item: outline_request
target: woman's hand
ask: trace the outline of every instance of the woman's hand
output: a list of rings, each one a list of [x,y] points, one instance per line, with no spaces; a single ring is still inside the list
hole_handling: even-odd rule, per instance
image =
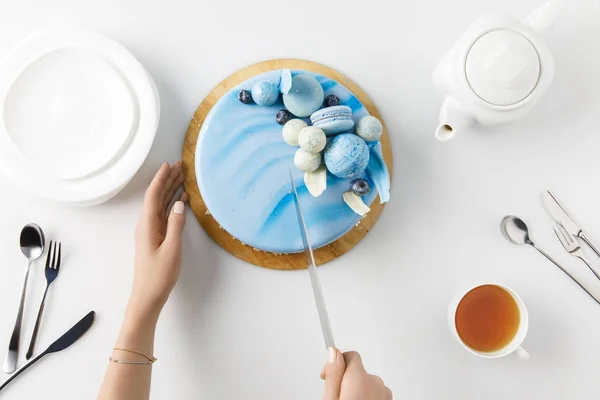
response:
[[[111,357],[122,362],[109,364],[98,398],[100,400],[149,400],[152,365],[148,363],[154,353],[154,341],[156,325],[161,311],[179,276],[181,260],[181,236],[185,221],[185,205],[188,197],[184,192],[169,211],[168,209],[183,181],[182,164],[178,162],[172,166],[166,163],[160,168],[145,194],[143,212],[135,233],[135,260],[133,289],[122,327]]]
[[[392,392],[385,385],[381,378],[377,376],[368,374],[365,370],[360,355],[355,352],[342,353],[333,347],[328,350],[328,358],[327,363],[321,373],[321,378],[325,380],[325,392],[322,400],[393,400]]]
[[[169,207],[183,182],[183,174],[181,162],[177,162],[172,167],[167,163],[163,164],[155,176],[145,194],[143,212],[135,233],[135,257],[134,280],[128,311],[130,317],[135,318],[156,320],[176,283],[180,272],[182,247],[181,242],[181,237],[185,222],[185,204],[187,200],[187,193],[182,193],[178,200],[169,211]]]

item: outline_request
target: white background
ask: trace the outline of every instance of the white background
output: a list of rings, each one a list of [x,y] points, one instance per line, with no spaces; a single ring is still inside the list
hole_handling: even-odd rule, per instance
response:
[[[579,261],[566,254],[557,242],[539,196],[549,187],[600,244],[600,188],[598,184],[600,137],[600,5],[592,1],[574,3],[545,38],[556,59],[556,79],[536,108],[522,121],[486,132],[474,128],[443,144],[433,139],[441,97],[431,88],[432,68],[467,26],[483,14],[501,11],[523,19],[543,0],[415,0],[323,1],[255,0],[251,1],[131,0],[5,1],[0,4],[0,55],[33,30],[48,25],[67,25],[96,30],[123,43],[151,72],[161,93],[162,111],[159,133],[149,158],[132,183],[114,199],[101,206],[84,209],[63,208],[30,197],[2,176],[0,180],[0,353],[8,343],[19,296],[24,261],[17,244],[22,225],[36,221],[46,230],[48,238],[64,241],[65,257],[59,278],[51,288],[37,348],[42,349],[91,309],[98,311],[98,320],[88,335],[66,352],[50,356],[2,391],[2,399],[92,399],[96,395],[119,327],[132,279],[133,230],[139,216],[143,191],[161,162],[178,160],[189,120],[200,102],[217,83],[239,68],[261,60],[286,57],[304,58],[330,65],[351,77],[373,98],[390,130],[394,152],[393,197],[374,230],[350,253],[319,269],[337,343],[344,350],[359,350],[369,371],[381,375],[399,399],[566,399],[583,400],[600,398],[600,308],[564,275],[532,249],[510,246],[497,229],[502,216],[513,213],[527,220],[536,242],[571,268],[583,268]],[[323,388],[319,376],[325,353],[307,272],[274,272],[245,264],[215,246],[188,211],[182,276],[164,312],[158,329],[152,395],[154,399],[195,399],[294,400],[319,399]],[[519,293],[529,308],[530,330],[524,344],[532,356],[527,363],[512,357],[493,361],[479,359],[463,350],[450,334],[446,322],[447,306],[457,288],[484,281],[505,283]],[[42,261],[32,268],[22,342],[27,345],[44,283]]]

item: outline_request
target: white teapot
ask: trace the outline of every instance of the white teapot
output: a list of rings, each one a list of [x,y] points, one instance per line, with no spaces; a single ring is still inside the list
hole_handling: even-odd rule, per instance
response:
[[[541,39],[539,33],[553,24],[561,12],[562,0],[552,0],[537,10],[524,22],[508,16],[494,15],[481,18],[467,30],[435,68],[433,79],[435,87],[446,95],[439,115],[440,123],[435,132],[437,139],[444,141],[451,139],[455,133],[474,123],[482,125],[492,125],[512,121],[526,114],[540,98],[552,81],[554,74],[554,59],[546,46]]]

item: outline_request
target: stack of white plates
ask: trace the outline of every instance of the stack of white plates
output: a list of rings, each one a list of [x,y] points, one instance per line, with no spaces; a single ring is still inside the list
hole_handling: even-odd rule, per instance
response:
[[[54,201],[76,205],[98,204],[116,195],[135,175],[150,151],[158,126],[160,110],[159,96],[152,78],[142,65],[124,47],[110,39],[94,32],[61,29],[39,32],[29,37],[8,54],[0,66],[0,167],[12,181],[33,194]]]

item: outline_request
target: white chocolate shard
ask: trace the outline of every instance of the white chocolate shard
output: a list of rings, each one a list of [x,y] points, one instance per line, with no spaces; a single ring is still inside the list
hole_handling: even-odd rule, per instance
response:
[[[348,191],[343,194],[343,198],[346,203],[353,211],[359,215],[364,216],[369,212],[370,212],[370,208],[365,204],[361,197],[355,194],[351,191]]]
[[[317,197],[321,195],[325,191],[327,187],[327,170],[325,165],[321,165],[318,169],[313,172],[305,172],[304,179],[305,184],[308,190],[313,197]]]

